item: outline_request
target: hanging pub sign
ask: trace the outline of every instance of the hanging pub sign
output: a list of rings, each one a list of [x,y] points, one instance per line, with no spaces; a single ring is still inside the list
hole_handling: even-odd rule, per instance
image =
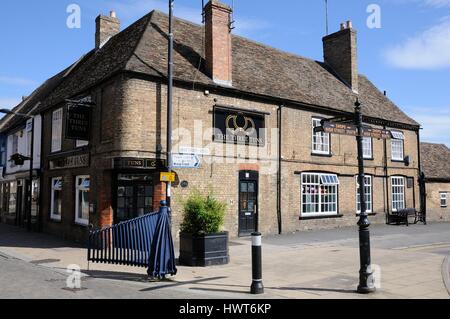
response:
[[[253,112],[236,109],[229,107],[223,107],[215,106],[214,111],[214,141],[217,142],[246,145],[263,147],[265,144],[265,116],[263,113]]]
[[[91,113],[91,107],[86,105],[77,105],[69,103],[67,109],[66,123],[65,138],[67,139],[78,140],[89,141],[90,137]]]

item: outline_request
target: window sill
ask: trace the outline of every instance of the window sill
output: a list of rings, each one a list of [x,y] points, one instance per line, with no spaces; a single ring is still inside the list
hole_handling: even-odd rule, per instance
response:
[[[334,156],[332,154],[320,153],[316,153],[312,152],[311,155],[311,156],[326,157],[330,157]]]
[[[335,214],[333,215],[314,216],[301,216],[300,215],[299,220],[305,220],[322,219],[339,218],[341,218],[345,215],[341,214]]]
[[[87,227],[85,228],[89,227],[89,223],[77,222],[76,222],[72,225],[82,227]]]

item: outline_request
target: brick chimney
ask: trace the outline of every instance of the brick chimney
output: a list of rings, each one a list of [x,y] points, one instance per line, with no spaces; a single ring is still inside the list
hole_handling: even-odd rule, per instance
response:
[[[102,47],[109,39],[115,35],[120,32],[120,20],[116,17],[116,13],[113,11],[111,11],[109,16],[99,15],[96,19],[96,27],[95,44],[95,48],[98,49]]]
[[[230,26],[232,9],[226,5],[217,0],[210,0],[206,5],[204,9],[205,19],[205,50],[206,68],[215,83],[226,86],[232,86],[232,48],[231,31]]]
[[[340,31],[327,36],[323,38],[324,56],[324,62],[336,72],[340,79],[352,89],[356,94],[358,91],[358,75],[357,52],[357,31],[353,29],[351,20],[343,24],[342,22]]]

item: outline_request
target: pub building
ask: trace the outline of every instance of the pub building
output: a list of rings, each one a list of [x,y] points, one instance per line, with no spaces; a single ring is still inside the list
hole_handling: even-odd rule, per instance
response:
[[[424,174],[427,212],[427,216],[428,220],[441,221],[450,221],[450,208],[449,204],[450,190],[450,150],[445,144],[439,144],[427,143],[421,142],[422,170]]]
[[[204,8],[204,25],[174,18],[174,41],[173,150],[175,154],[188,153],[199,159],[197,165],[175,168],[176,178],[172,191],[172,211],[173,231],[176,239],[181,221],[183,201],[196,189],[205,194],[211,192],[228,205],[224,227],[232,237],[247,236],[257,227],[264,234],[286,233],[299,230],[351,226],[356,224],[359,204],[357,178],[357,150],[355,137],[314,131],[324,118],[353,116],[355,101],[361,102],[365,125],[390,132],[390,139],[364,138],[366,200],[372,223],[384,223],[388,213],[407,207],[419,209],[419,124],[404,113],[364,76],[358,73],[356,31],[350,22],[342,23],[340,30],[323,38],[324,63],[275,49],[231,33],[231,8],[217,0],[211,0]],[[42,150],[40,216],[43,231],[75,240],[85,240],[90,225],[97,229],[157,210],[160,201],[166,197],[166,184],[160,181],[160,173],[166,171],[167,49],[168,15],[154,10],[122,31],[115,12],[96,18],[95,48],[70,67],[64,79],[33,111],[42,117]]]

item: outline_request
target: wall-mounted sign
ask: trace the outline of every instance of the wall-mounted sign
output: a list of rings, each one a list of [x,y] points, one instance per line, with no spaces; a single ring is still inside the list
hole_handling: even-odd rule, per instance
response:
[[[201,148],[184,146],[180,146],[179,149],[179,153],[182,154],[188,154],[203,155],[201,156],[205,155],[207,156],[211,154],[211,152],[209,148]]]
[[[67,109],[66,123],[65,136],[66,139],[78,140],[82,140],[89,141],[90,137],[91,112],[92,108],[88,106],[68,104]]]
[[[159,169],[165,167],[165,161],[161,159],[155,159],[133,158],[115,158],[113,161],[113,168],[116,169]]]
[[[160,181],[163,182],[175,182],[176,178],[176,175],[173,171],[172,173],[166,172],[161,172],[160,177]]]
[[[215,130],[214,135],[214,141],[218,142],[247,145],[256,146],[265,146],[265,118],[264,114],[260,113],[247,112],[230,108],[220,107],[216,106],[214,109],[214,126]]]
[[[200,159],[197,155],[189,154],[173,154],[172,158],[173,164],[173,168],[199,168],[200,166]]]
[[[89,166],[89,154],[80,154],[82,155],[67,156],[69,157],[55,159],[50,161],[50,170],[59,169],[76,168]]]

